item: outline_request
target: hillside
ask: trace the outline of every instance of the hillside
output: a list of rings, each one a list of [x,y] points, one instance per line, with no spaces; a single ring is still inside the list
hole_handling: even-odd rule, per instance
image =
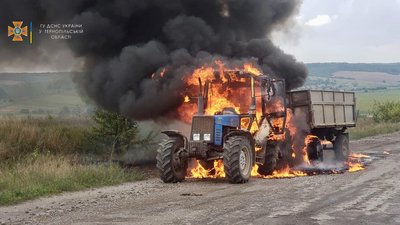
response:
[[[0,89],[0,102],[7,101],[9,101],[9,97],[5,91],[1,88]]]
[[[394,75],[400,75],[400,63],[311,63],[306,65],[309,72],[309,75],[313,76],[326,77],[331,77],[335,72],[342,71],[348,71],[371,72],[380,72],[389,74]]]
[[[334,90],[341,90],[361,92],[366,92],[391,89],[400,89],[400,63],[325,63],[311,63],[306,65],[309,71],[309,76],[305,85],[300,89],[311,89]]]
[[[71,77],[78,75],[84,75],[79,73],[0,73],[0,116],[8,115],[31,116],[81,116],[86,114],[90,109],[81,98]],[[375,100],[397,100],[400,89],[400,63],[380,64],[361,64],[339,63],[314,63],[306,65],[310,71],[310,75],[307,80],[305,85],[300,88],[307,89],[338,90],[354,91],[358,92],[360,104],[360,108],[363,113],[367,113],[370,106]]]
[[[72,76],[78,74],[72,73],[2,73],[0,76],[0,115],[34,115],[41,116],[66,114],[69,115],[81,115],[85,110],[85,105],[79,96],[76,89],[75,85],[72,80]]]

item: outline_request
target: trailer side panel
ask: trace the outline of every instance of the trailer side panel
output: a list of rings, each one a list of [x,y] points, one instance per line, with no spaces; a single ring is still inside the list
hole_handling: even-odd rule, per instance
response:
[[[330,91],[312,90],[304,90],[300,91],[293,91],[288,93],[289,104],[295,114],[300,113],[306,115],[307,121],[311,126],[311,128],[331,128],[354,127],[356,123],[356,114],[355,93],[353,92]]]

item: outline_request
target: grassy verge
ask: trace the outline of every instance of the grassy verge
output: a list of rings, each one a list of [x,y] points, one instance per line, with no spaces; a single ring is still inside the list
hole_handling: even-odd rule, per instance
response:
[[[18,161],[18,160],[34,153],[49,153],[54,154],[69,155],[82,152],[85,140],[85,133],[88,129],[88,120],[71,120],[41,119],[23,119],[11,118],[0,120],[0,159],[2,162],[7,161]]]
[[[133,171],[125,171],[121,168],[117,166],[99,165],[74,165],[67,157],[53,156],[49,155],[45,156],[41,155],[31,159],[20,160],[18,163],[8,164],[4,164],[0,166],[0,205],[8,205],[35,198],[42,196],[59,193],[67,191],[76,191],[94,187],[117,184],[141,179],[141,176]]]
[[[76,191],[88,188],[118,184],[141,179],[139,175],[133,171],[127,171],[116,165],[95,165],[79,164],[80,159],[86,159],[89,163],[92,159],[101,161],[106,160],[101,150],[91,142],[88,135],[92,122],[86,119],[31,119],[7,118],[0,121],[0,205],[8,205],[43,196],[69,191]]]
[[[400,123],[396,123],[382,122],[380,123],[374,122],[372,118],[360,118],[357,123],[357,127],[349,129],[350,137],[350,138],[354,140],[359,139],[366,137],[378,135],[383,134],[391,133],[395,132],[400,131]]]

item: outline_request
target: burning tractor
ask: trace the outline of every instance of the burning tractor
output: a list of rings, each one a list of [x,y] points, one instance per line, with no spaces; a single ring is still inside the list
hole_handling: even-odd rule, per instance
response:
[[[199,95],[193,99],[197,99],[197,113],[192,118],[191,134],[189,138],[177,131],[170,130],[162,132],[169,137],[159,147],[157,157],[157,166],[162,180],[167,183],[181,182],[185,179],[190,159],[196,159],[202,167],[210,171],[214,168],[214,160],[223,160],[225,176],[232,183],[246,183],[250,178],[253,167],[257,164],[257,172],[262,175],[269,175],[284,164],[293,165],[299,157],[319,161],[323,161],[323,150],[334,150],[336,159],[340,161],[346,160],[349,154],[349,143],[348,136],[345,132],[347,127],[355,126],[355,102],[354,93],[344,92],[310,91],[312,90],[286,92],[284,79],[274,79],[266,75],[245,72],[241,71],[224,71],[235,77],[234,80],[229,79],[229,88],[241,89],[230,98],[236,100],[231,107],[224,106],[210,116],[206,110],[212,102],[209,92],[215,84],[209,80],[202,84],[202,80],[198,78]],[[296,153],[293,148],[293,139],[290,135],[290,130],[286,125],[290,115],[292,120],[300,118],[309,127],[303,139],[307,136],[303,156]],[[238,110],[243,111],[243,108],[247,108],[247,113],[239,113]],[[329,141],[332,145],[324,144]]]

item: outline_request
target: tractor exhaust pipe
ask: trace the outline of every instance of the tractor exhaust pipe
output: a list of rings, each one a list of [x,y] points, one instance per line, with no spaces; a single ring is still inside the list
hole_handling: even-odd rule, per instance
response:
[[[251,85],[251,102],[249,112],[249,114],[256,114],[256,101],[255,92],[254,77],[251,77],[251,81],[250,79]]]
[[[203,91],[202,82],[200,78],[198,79],[199,81],[199,88],[198,105],[198,115],[204,115],[205,112],[204,107],[204,102]]]

